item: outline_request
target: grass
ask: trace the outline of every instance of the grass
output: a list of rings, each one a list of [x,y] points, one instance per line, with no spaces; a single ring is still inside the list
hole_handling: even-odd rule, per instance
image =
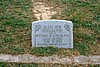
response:
[[[52,47],[37,47],[39,48],[34,48],[32,52],[34,54],[40,56],[46,56],[54,54],[57,52],[58,52],[58,48]]]
[[[1,25],[0,28],[0,32],[5,32],[6,31]]]
[[[0,67],[37,67],[37,64],[33,63],[29,64],[21,63],[12,63],[0,62]]]
[[[61,13],[61,14],[54,15],[53,18],[58,19],[71,20],[73,22],[74,26],[74,50],[78,51],[81,55],[88,55],[92,54],[92,55],[96,53],[97,52],[92,52],[92,50],[93,50],[97,51],[99,55],[100,53],[100,52],[98,52],[97,49],[100,51],[99,48],[98,48],[100,44],[99,42],[100,40],[97,40],[97,38],[100,38],[99,34],[100,32],[100,25],[99,21],[100,23],[99,17],[100,19],[99,15],[100,11],[99,13],[100,7],[100,1],[98,0],[94,1],[94,0],[89,1],[75,0],[60,0],[61,3],[65,5],[63,8],[62,12]],[[94,47],[94,45],[97,46],[97,47]],[[78,54],[77,51],[76,53]]]
[[[75,45],[75,49],[79,51],[81,55],[89,55],[89,51],[90,49],[88,45],[84,43],[78,42],[80,43],[76,43]]]
[[[60,55],[80,55],[99,55],[100,53],[100,42],[99,44],[100,38],[99,34],[100,32],[100,1],[98,0],[89,0],[85,1],[79,0],[49,0],[51,1],[45,0],[34,0],[34,2],[39,1],[45,2],[49,5],[55,7],[59,7],[61,12],[62,13],[58,13],[55,15],[51,17],[54,19],[59,19],[70,20],[73,22],[74,26],[74,48],[72,49],[65,49],[61,48],[61,49],[50,47],[42,48],[44,47],[38,48],[32,48],[31,39],[31,22],[37,20],[35,16],[34,15],[32,6],[32,2],[28,0],[1,0],[0,3],[0,53],[16,54],[20,54],[29,53],[40,56],[46,56],[55,54]],[[54,9],[57,11],[59,10]],[[63,5],[63,9],[62,7]]]
[[[30,63],[24,64],[26,63],[12,63],[0,62],[0,67],[67,67],[65,66],[70,67],[100,67],[100,65],[89,65],[91,64],[87,65],[73,65],[65,64],[67,65],[59,64],[42,64]]]

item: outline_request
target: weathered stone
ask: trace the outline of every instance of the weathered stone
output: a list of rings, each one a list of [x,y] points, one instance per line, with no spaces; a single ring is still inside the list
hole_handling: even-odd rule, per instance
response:
[[[10,58],[10,62],[20,62],[18,56],[16,55],[17,56],[13,56]]]
[[[89,56],[90,60],[90,64],[100,64],[100,56]]]
[[[0,57],[0,61],[5,61],[5,62],[9,61],[12,56],[10,55],[1,54]]]
[[[73,25],[71,21],[59,20],[44,20],[42,21],[37,21],[32,23],[32,47],[41,47],[54,46],[60,48],[73,48]]]
[[[89,64],[90,59],[88,58],[90,57],[84,56],[75,56],[74,59],[74,63],[77,64]]]
[[[7,55],[9,54],[6,55],[0,54],[0,62],[15,62],[28,63],[33,63],[31,62],[38,63],[51,63],[56,64],[54,63],[65,64],[100,64],[100,56],[99,55],[97,56],[73,56],[71,57],[67,56],[62,58],[56,55],[44,57],[39,57],[29,54],[19,55],[15,55],[11,56],[13,55]]]

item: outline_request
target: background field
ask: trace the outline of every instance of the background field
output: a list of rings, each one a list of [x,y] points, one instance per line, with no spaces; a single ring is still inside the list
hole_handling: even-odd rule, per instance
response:
[[[31,37],[31,26],[32,22],[37,20],[37,19],[34,15],[33,9],[33,4],[31,0],[0,0],[0,53],[9,54],[23,54],[28,53],[39,56],[46,56],[55,54],[56,55],[62,56],[62,55],[66,56],[79,55],[100,55],[100,0],[49,0],[51,1],[45,0],[33,0],[34,2],[34,3],[38,1],[40,2],[44,2],[51,6],[55,8],[52,10],[56,10],[58,13],[50,18],[52,19],[56,19],[69,20],[73,22],[74,26],[74,48],[72,49],[59,49],[54,47],[50,47],[44,48],[43,47],[39,48],[32,48]],[[54,9],[58,7],[61,9]],[[59,11],[60,11],[62,12],[59,13]]]

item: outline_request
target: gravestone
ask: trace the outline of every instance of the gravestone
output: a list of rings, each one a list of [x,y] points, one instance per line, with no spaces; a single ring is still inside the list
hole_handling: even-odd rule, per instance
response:
[[[60,48],[73,48],[73,23],[71,21],[59,20],[40,20],[42,21],[38,21],[32,22],[32,47],[43,47],[52,46]]]

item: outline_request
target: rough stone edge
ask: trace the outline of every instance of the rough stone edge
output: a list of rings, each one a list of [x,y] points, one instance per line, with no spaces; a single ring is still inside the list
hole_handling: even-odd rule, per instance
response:
[[[28,63],[52,63],[65,64],[100,64],[100,55],[86,56],[80,55],[82,56],[67,56],[63,58],[62,58],[56,55],[41,57],[39,57],[29,54],[16,55],[4,54],[0,54],[0,62],[15,62]]]

